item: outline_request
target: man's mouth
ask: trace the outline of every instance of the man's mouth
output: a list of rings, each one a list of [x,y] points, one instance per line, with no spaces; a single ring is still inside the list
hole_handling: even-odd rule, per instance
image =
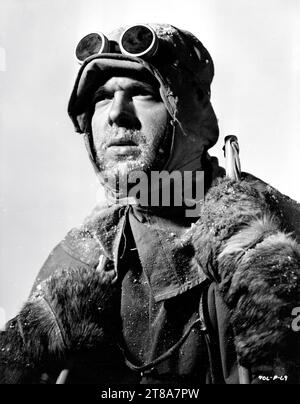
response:
[[[128,139],[117,139],[119,140],[114,140],[109,143],[108,146],[109,147],[125,147],[123,146],[130,147],[135,146],[136,148],[137,144],[133,141]]]
[[[110,142],[107,147],[108,153],[110,154],[122,156],[136,155],[139,151],[138,144],[135,142],[131,140],[127,139],[117,139]]]

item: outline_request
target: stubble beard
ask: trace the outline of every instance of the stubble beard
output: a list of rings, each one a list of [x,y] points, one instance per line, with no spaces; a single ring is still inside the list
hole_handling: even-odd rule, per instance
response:
[[[120,183],[127,180],[129,174],[138,171],[142,171],[148,174],[154,170],[161,170],[168,158],[171,143],[171,139],[169,125],[163,125],[159,128],[155,127],[150,127],[147,136],[140,130],[127,129],[118,127],[115,125],[106,128],[105,140],[102,144],[100,149],[96,154],[96,161],[99,171],[106,182],[112,181],[117,178]],[[105,159],[105,152],[110,142],[121,137],[125,138],[134,142],[138,145],[139,153],[137,156],[132,155],[118,156],[118,159]],[[151,139],[150,144],[148,139]]]

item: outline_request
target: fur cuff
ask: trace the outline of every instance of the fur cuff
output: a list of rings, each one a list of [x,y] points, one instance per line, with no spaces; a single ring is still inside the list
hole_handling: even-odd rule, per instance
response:
[[[236,347],[241,364],[248,366],[291,364],[297,363],[297,334],[291,330],[293,308],[300,305],[300,247],[292,237],[281,230],[280,222],[274,211],[271,212],[264,195],[250,183],[243,181],[238,183],[228,180],[223,180],[210,191],[202,207],[201,218],[194,227],[192,239],[196,252],[196,260],[210,278],[218,282],[220,291],[231,312],[231,320],[236,336]]]
[[[0,334],[0,382],[5,383],[24,383],[30,374],[30,382],[34,382],[34,375],[38,375],[42,370],[60,366],[62,362],[81,352],[107,352],[114,345],[120,331],[120,291],[111,285],[103,285],[101,275],[97,269],[77,268],[76,269],[62,270],[56,272],[47,280],[40,284],[37,291],[24,306],[20,313],[15,319],[8,323],[5,331]]]

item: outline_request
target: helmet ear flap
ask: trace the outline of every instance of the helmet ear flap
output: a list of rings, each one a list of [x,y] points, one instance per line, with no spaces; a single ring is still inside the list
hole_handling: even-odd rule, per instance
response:
[[[90,131],[91,122],[89,118],[89,114],[86,113],[88,112],[85,112],[77,116],[77,120],[79,125],[80,131],[80,133],[86,133]]]

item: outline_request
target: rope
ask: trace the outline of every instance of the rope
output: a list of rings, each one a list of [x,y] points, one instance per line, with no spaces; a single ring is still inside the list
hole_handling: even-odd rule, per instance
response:
[[[200,318],[198,318],[190,325],[184,334],[175,345],[174,345],[164,353],[154,360],[147,364],[142,366],[137,366],[131,363],[126,357],[124,349],[120,346],[119,347],[121,350],[123,354],[125,361],[126,365],[132,370],[137,371],[142,373],[147,370],[152,369],[159,364],[164,361],[168,359],[182,344],[186,339],[196,324],[201,323],[201,322]]]

